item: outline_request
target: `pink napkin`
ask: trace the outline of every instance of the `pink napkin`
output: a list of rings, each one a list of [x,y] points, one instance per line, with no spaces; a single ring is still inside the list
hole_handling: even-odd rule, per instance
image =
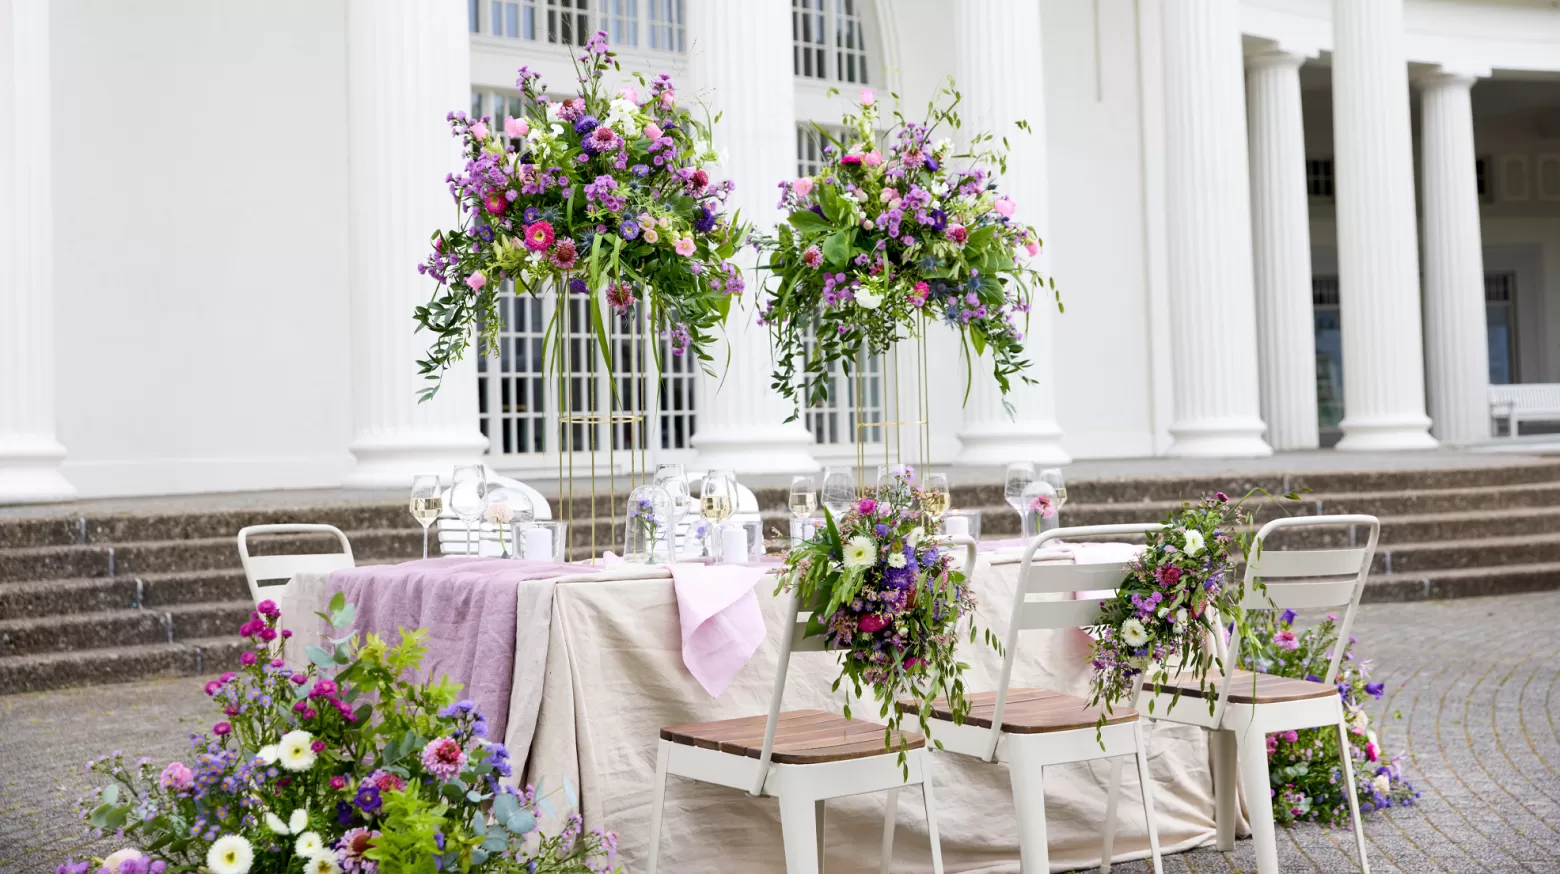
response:
[[[711,696],[718,697],[756,651],[765,638],[766,628],[754,589],[758,581],[771,568],[771,564],[713,565],[678,563],[670,566],[678,603],[685,666]]]

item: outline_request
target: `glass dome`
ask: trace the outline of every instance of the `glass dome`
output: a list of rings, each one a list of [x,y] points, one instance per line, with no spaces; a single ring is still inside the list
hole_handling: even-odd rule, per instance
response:
[[[630,493],[627,505],[624,559],[629,562],[653,564],[671,560],[671,542],[674,530],[674,502],[670,493],[660,485],[649,484],[637,487]]]
[[[533,526],[535,518],[534,502],[526,492],[516,488],[497,488],[489,491],[486,497],[482,521],[482,538],[485,542],[491,537],[496,539],[500,555],[507,558],[524,556],[524,533]]]

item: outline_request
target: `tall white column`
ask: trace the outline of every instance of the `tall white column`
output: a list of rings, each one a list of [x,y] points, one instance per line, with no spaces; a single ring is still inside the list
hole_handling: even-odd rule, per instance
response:
[[[76,491],[59,470],[66,451],[55,436],[55,415],[52,217],[50,54],[49,3],[45,0],[0,0],[0,110],[0,504],[59,500],[72,497]]]
[[[1309,223],[1299,71],[1306,58],[1303,54],[1274,47],[1248,57],[1246,86],[1251,173],[1252,230],[1262,414],[1271,448],[1281,451],[1315,449],[1319,445],[1312,307]]]
[[[1338,450],[1396,450],[1434,447],[1425,406],[1418,263],[1407,79],[1401,0],[1335,0],[1333,7],[1334,37],[1333,76],[1335,170],[1345,415]]]
[[[1429,411],[1434,436],[1445,443],[1463,445],[1484,441],[1490,437],[1488,398],[1488,355],[1480,222],[1470,90],[1480,73],[1444,69],[1422,78],[1422,109],[1423,237],[1425,296],[1425,332]]]
[[[1163,17],[1167,192],[1167,246],[1175,417],[1169,454],[1181,456],[1264,456],[1272,452],[1262,437],[1252,258],[1246,122],[1242,78],[1242,49],[1236,0],[1165,3]]]
[[[725,160],[721,168],[736,185],[726,211],[769,231],[779,222],[777,183],[796,175],[795,116],[791,47],[791,6],[788,0],[750,0],[740,3],[706,1],[689,3],[689,74],[700,98],[709,104],[710,114],[723,113],[712,134]],[[758,473],[799,473],[819,470],[811,453],[812,437],[800,421],[785,423],[794,407],[769,386],[774,356],[767,328],[756,324],[762,274],[748,268],[746,291],[741,306],[733,307],[725,327],[727,342],[714,348],[716,376],[701,376],[693,442],[700,466]],[[751,250],[744,250],[745,267],[752,268]]]
[[[477,462],[488,443],[478,428],[475,352],[445,373],[442,387],[433,399],[419,404],[417,392],[426,385],[414,365],[425,353],[430,336],[414,334],[413,310],[434,292],[433,282],[414,269],[427,255],[431,233],[438,228],[454,226],[457,213],[444,179],[461,166],[459,144],[450,134],[445,115],[470,106],[469,41],[466,6],[456,0],[347,0],[347,36],[350,228],[349,256],[352,311],[352,368],[355,438],[350,448],[358,462],[346,483],[363,487],[403,486],[420,472],[448,476],[452,464]]]
[[[1010,146],[1007,172],[1000,178],[1001,189],[1018,204],[1017,218],[1036,227],[1044,240],[1048,227],[1048,174],[1040,4],[1027,0],[958,0],[954,6],[955,81],[963,97],[960,109],[966,133],[989,132]],[[1071,459],[1059,443],[1063,433],[1056,419],[1052,338],[1055,300],[1041,290],[1032,304],[1024,342],[1031,363],[1027,372],[1036,382],[1028,385],[1015,376],[1005,399],[992,377],[990,353],[973,362],[975,371],[959,437],[962,447],[957,464],[994,465],[1024,460],[1047,465],[1067,464]],[[1028,122],[1029,132],[1019,129],[1018,122]],[[1004,401],[1014,410],[1010,416]]]

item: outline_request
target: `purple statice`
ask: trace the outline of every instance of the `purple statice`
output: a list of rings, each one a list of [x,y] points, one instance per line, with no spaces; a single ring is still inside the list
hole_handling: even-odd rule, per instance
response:
[[[695,230],[701,233],[708,233],[714,229],[717,223],[717,216],[708,204],[700,206],[699,211],[693,222],[693,226]]]
[[[691,346],[691,334],[686,324],[678,323],[667,332],[671,353],[676,356],[683,356]]]

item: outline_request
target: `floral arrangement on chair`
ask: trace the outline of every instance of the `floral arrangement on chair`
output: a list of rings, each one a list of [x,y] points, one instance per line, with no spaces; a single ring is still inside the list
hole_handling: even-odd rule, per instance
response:
[[[1267,740],[1271,784],[1276,792],[1273,805],[1275,820],[1288,826],[1302,821],[1348,826],[1350,815],[1341,781],[1336,731],[1330,727],[1269,734]],[[1366,703],[1383,695],[1384,684],[1369,681],[1370,663],[1354,658],[1355,639],[1351,637],[1342,654],[1337,683],[1348,721],[1349,744],[1356,781],[1357,802],[1362,813],[1414,804],[1420,794],[1402,774],[1402,756],[1386,758],[1366,710]],[[1337,615],[1329,613],[1322,623],[1297,631],[1294,625],[1296,614],[1292,611],[1253,611],[1247,618],[1251,633],[1243,640],[1239,666],[1257,672],[1321,682],[1338,644]]]
[[[1221,492],[1195,503],[1186,502],[1166,518],[1164,529],[1148,534],[1146,547],[1131,564],[1129,573],[1114,597],[1103,602],[1091,662],[1090,704],[1105,704],[1100,720],[1101,727],[1113,705],[1133,696],[1144,680],[1168,685],[1179,673],[1190,673],[1204,691],[1210,687],[1209,674],[1219,660],[1212,646],[1217,617],[1240,618],[1241,591],[1235,568],[1238,555],[1245,552],[1249,535],[1236,530],[1238,526],[1249,526],[1253,517]],[[1217,696],[1207,695],[1211,712]]]
[[[522,118],[470,118],[464,111],[449,114],[452,131],[463,143],[466,167],[446,179],[461,212],[459,227],[433,234],[433,251],[419,270],[440,283],[431,301],[414,312],[417,324],[435,334],[433,344],[418,368],[434,385],[424,390],[424,398],[436,393],[443,371],[464,355],[474,330],[481,329],[484,348],[494,348],[503,322],[497,307],[503,279],[534,296],[554,287],[585,300],[603,356],[611,356],[606,336],[606,310],[620,317],[645,306],[651,327],[669,339],[671,352],[711,360],[705,348],[744,285],[739,269],[729,261],[746,237],[742,224],[722,213],[732,184],[712,180],[716,155],[708,127],[680,104],[679,95],[668,75],[610,92],[604,81],[607,71],[620,69],[603,31],[590,36],[576,61],[579,95],[554,102],[539,74],[521,66],[517,85],[524,110]],[[547,334],[555,343],[561,334],[557,315]]]
[[[780,207],[789,214],[774,236],[758,238],[775,280],[763,307],[762,320],[771,325],[777,348],[773,387],[798,405],[828,400],[831,363],[854,367],[862,348],[879,354],[904,338],[923,335],[927,321],[941,320],[959,332],[966,359],[993,350],[993,375],[1004,394],[1027,366],[1018,315],[1029,311],[1032,291],[1046,284],[1040,274],[1016,259],[1016,252],[1038,255],[1042,243],[1034,228],[1013,219],[1016,203],[997,192],[990,165],[1006,171],[1006,153],[988,133],[972,136],[969,150],[959,152],[947,137],[934,140],[941,126],[957,130],[959,96],[950,83],[933,99],[925,122],[908,121],[895,110],[893,128],[879,133],[879,112],[873,91],[862,91],[859,113],[845,115],[841,139],[817,127],[825,142],[823,168],[817,175],[780,183]]]
[[[943,697],[960,723],[969,709],[962,678],[965,666],[955,655],[959,622],[976,609],[976,598],[963,573],[954,569],[953,555],[942,550],[930,537],[936,522],[926,508],[926,493],[912,486],[906,473],[895,486],[883,489],[877,497],[863,498],[838,519],[825,508],[825,525],[816,538],[793,547],[780,571],[777,593],[793,591],[803,609],[811,612],[806,634],[825,637],[831,647],[845,652],[833,690],[848,680],[858,698],[870,686],[887,725],[884,742],[892,744],[892,733],[900,729],[903,716],[895,703],[911,699],[921,702],[919,717],[922,733],[930,735],[931,701]],[[977,633],[972,622],[968,636],[973,643]],[[843,715],[852,715],[847,701]],[[996,645],[988,629],[987,640]]]
[[[422,661],[426,631],[404,631],[396,647],[371,634],[361,643],[352,634],[307,647],[312,664],[298,671],[270,655],[271,643],[288,636],[274,602],[264,600],[240,632],[247,646],[240,671],[224,673],[205,688],[224,716],[208,732],[191,735],[191,763],[174,762],[158,771],[146,758],[132,766],[118,753],[88,764],[111,782],[82,802],[82,813],[97,834],[116,833],[133,844],[102,861],[112,874],[299,872],[318,874],[393,872],[549,872],[567,874],[614,871],[615,836],[585,830],[576,814],[557,835],[543,835],[537,827],[538,815],[552,806],[529,787],[521,793],[499,782],[512,773],[505,746],[486,737],[488,727],[472,702],[457,699],[459,687],[446,681],[417,685],[404,679]],[[337,593],[325,618],[338,630],[351,625],[355,610]],[[85,862],[66,862],[62,874],[100,870]]]

